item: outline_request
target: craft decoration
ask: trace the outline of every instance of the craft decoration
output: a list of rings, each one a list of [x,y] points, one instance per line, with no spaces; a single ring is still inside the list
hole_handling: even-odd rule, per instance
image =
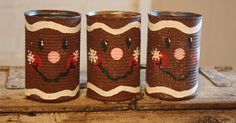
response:
[[[33,10],[25,13],[25,19],[26,53],[26,84],[25,95],[30,99],[42,102],[63,102],[78,97],[79,93],[79,63],[80,31],[80,14],[74,12],[68,11],[46,10]]]
[[[88,25],[87,29],[88,63],[88,81],[87,85],[88,89],[87,95],[92,98],[99,100],[113,101],[116,100],[127,100],[133,98],[140,90],[139,83],[140,45],[140,14],[132,12],[118,12],[119,14],[116,12],[96,12],[95,15],[88,13],[87,15]]]
[[[192,13],[168,12],[153,12],[149,14],[149,17],[148,46],[147,58],[146,91],[149,95],[160,99],[169,100],[179,100],[192,98],[196,95],[198,86],[199,79],[199,75],[198,71],[199,67],[200,41],[200,33],[202,21],[200,15]]]

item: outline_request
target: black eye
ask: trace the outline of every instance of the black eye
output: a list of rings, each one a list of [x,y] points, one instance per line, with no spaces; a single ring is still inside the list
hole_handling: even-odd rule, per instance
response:
[[[191,36],[188,40],[188,47],[191,48],[192,48],[193,38]]]
[[[44,42],[41,38],[38,42],[38,47],[40,50],[44,49]]]
[[[170,38],[166,38],[165,40],[165,44],[166,48],[170,48],[171,40]]]
[[[100,42],[102,43],[100,44],[103,52],[106,52],[107,50],[108,44],[106,40],[102,41],[104,42]]]
[[[68,47],[68,41],[65,37],[65,39],[63,39],[62,47],[63,49],[67,49]]]
[[[131,47],[132,41],[130,37],[128,37],[126,41],[126,44],[129,49]]]

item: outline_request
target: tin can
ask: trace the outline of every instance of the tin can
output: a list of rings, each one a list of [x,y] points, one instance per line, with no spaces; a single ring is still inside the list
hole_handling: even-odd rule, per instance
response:
[[[111,101],[115,101],[128,100],[133,98],[136,94],[140,92],[139,82],[140,82],[139,75],[140,77],[140,23],[141,21],[140,14],[135,12],[115,11],[104,11],[100,12],[89,12],[87,15],[87,48],[88,52],[87,61],[88,66],[87,67],[88,73],[87,77],[88,79],[87,88],[88,86],[87,96],[98,100]]]
[[[193,98],[197,93],[198,86],[199,80],[199,74],[200,40],[202,20],[202,16],[198,14],[193,13],[181,12],[154,12],[149,13],[148,39],[147,58],[146,81],[146,91],[149,95],[160,99],[169,100],[180,100]]]
[[[70,11],[56,10],[33,10],[31,11],[25,12],[25,54],[26,78],[26,82],[25,95],[30,99],[42,102],[63,102],[75,98],[79,96],[79,63],[80,35],[80,23],[81,17],[79,13],[74,12]]]

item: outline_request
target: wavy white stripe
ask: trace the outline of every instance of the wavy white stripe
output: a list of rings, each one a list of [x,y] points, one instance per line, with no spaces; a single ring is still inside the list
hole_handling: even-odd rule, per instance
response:
[[[192,34],[196,33],[201,30],[202,21],[200,21],[196,26],[190,27],[189,27],[182,23],[178,21],[168,20],[164,20],[160,21],[154,24],[150,22],[149,23],[149,29],[152,31],[156,31],[166,28],[175,28],[179,30],[184,33],[188,34]]]
[[[197,91],[198,87],[198,82],[197,85],[196,83],[194,87],[188,90],[181,91],[177,91],[173,89],[163,86],[159,86],[151,87],[146,83],[146,90],[148,94],[157,93],[162,93],[170,95],[176,98],[181,98],[189,96],[193,94]]]
[[[140,28],[140,24],[141,26],[140,22],[136,21],[132,22],[120,28],[116,29],[114,29],[110,27],[103,23],[98,22],[91,24],[93,25],[87,26],[87,30],[90,32],[96,29],[99,29],[100,28],[109,33],[114,35],[118,35],[123,33],[133,28]]]
[[[47,29],[52,29],[58,31],[62,33],[75,33],[79,31],[80,31],[80,23],[77,25],[73,27],[69,27],[61,24],[50,21],[42,21],[36,22],[32,24],[30,24],[26,21],[25,20],[25,25],[26,29],[32,32],[38,31],[39,30],[49,28]]]
[[[63,90],[58,92],[52,93],[46,93],[40,90],[35,88],[33,89],[25,89],[25,95],[28,96],[32,95],[34,94],[38,96],[42,99],[48,100],[52,100],[57,99],[61,97],[66,96],[72,97],[76,96],[76,95],[79,91],[80,87],[79,85],[73,90]]]
[[[87,84],[87,88],[88,88],[92,90],[98,94],[105,97],[110,97],[115,95],[123,91],[124,91],[132,93],[136,93],[140,92],[140,87],[123,86],[119,86],[115,88],[108,91],[105,91],[101,89],[89,82]]]

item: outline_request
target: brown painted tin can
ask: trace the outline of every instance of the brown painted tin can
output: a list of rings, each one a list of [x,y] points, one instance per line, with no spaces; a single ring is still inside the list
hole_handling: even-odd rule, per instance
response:
[[[104,11],[102,12],[91,12],[87,14],[87,46],[88,55],[87,59],[88,65],[87,67],[88,71],[88,79],[87,88],[88,86],[87,96],[99,100],[112,101],[116,101],[127,100],[132,99],[136,94],[140,92],[139,82],[140,82],[139,75],[140,77],[140,23],[141,21],[140,14],[135,12],[109,11]]]
[[[33,100],[44,102],[63,102],[78,97],[79,93],[79,65],[80,33],[80,23],[81,17],[79,13],[69,11],[53,10],[33,10],[31,11],[25,12],[25,52],[26,80],[26,84],[25,93],[27,97]]]
[[[160,99],[169,100],[180,100],[192,98],[197,94],[198,85],[199,81],[199,71],[200,43],[201,26],[202,22],[202,16],[197,14],[192,13],[178,12],[152,12],[149,14],[148,39],[147,62],[146,80],[147,82],[146,87],[146,91],[149,95]]]

